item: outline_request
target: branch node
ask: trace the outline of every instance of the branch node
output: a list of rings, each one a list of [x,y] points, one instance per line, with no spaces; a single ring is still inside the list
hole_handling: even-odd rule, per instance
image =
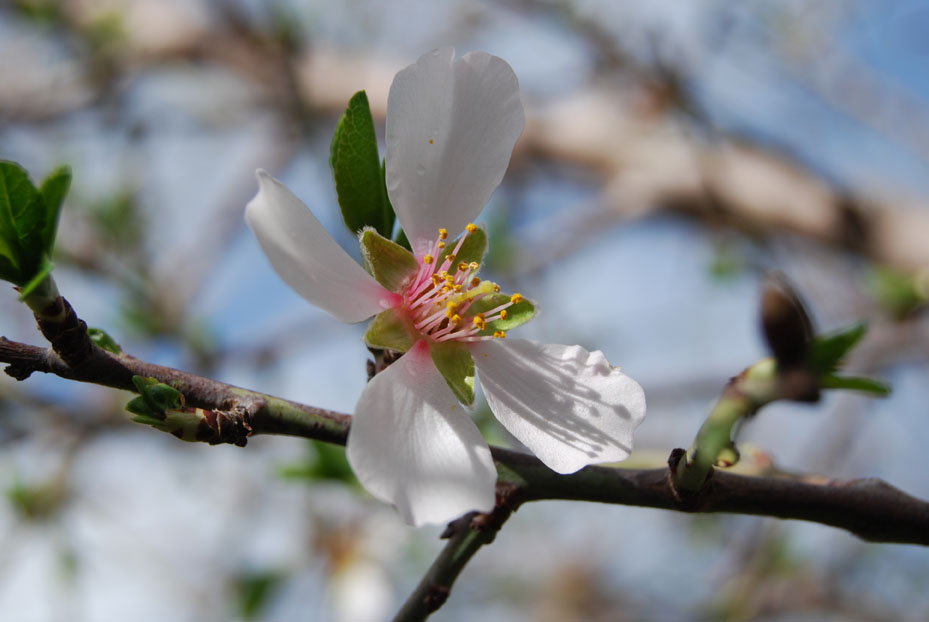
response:
[[[433,613],[443,606],[447,599],[450,593],[450,588],[447,586],[433,584],[428,586],[424,599],[424,607],[428,613]]]

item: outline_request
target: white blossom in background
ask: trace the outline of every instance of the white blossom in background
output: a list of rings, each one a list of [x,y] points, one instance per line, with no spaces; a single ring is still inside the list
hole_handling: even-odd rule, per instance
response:
[[[259,170],[259,192],[246,208],[246,219],[278,274],[302,296],[344,322],[358,322],[377,315],[365,337],[368,345],[406,352],[366,385],[356,407],[347,449],[348,460],[364,487],[377,498],[394,505],[406,521],[415,525],[446,522],[469,511],[489,511],[494,507],[496,472],[488,446],[463,406],[472,403],[475,366],[491,409],[507,430],[557,473],[571,473],[589,464],[624,460],[631,452],[633,431],[645,416],[645,398],[640,385],[610,364],[600,351],[507,338],[506,331],[532,318],[535,306],[520,294],[504,295],[496,284],[476,277],[487,239],[483,231],[472,223],[501,181],[525,121],[516,76],[505,60],[476,51],[455,60],[453,48],[429,52],[396,75],[390,90],[386,128],[386,179],[388,194],[413,253],[367,229],[360,236],[368,272],[339,247],[304,204],[278,181]],[[448,231],[462,235],[450,241]]]

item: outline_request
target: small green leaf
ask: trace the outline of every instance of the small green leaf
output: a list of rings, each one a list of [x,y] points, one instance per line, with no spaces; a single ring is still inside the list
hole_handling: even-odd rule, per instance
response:
[[[371,228],[365,228],[360,237],[362,255],[372,275],[381,285],[394,292],[400,292],[403,288],[417,272],[419,268],[419,264],[411,252],[392,241],[382,236]]]
[[[378,153],[376,136],[367,98],[364,91],[359,91],[350,100],[346,111],[338,123],[331,146],[330,161],[333,170],[338,199],[345,224],[352,233],[356,234],[365,227],[372,227],[386,237],[391,237],[395,217],[386,194],[383,171]]]
[[[506,309],[507,315],[506,319],[501,319],[487,323],[485,330],[481,331],[480,335],[490,335],[499,330],[506,331],[524,324],[533,318],[536,312],[534,303],[524,298],[519,302],[514,304]],[[490,294],[474,302],[467,310],[468,317],[479,313],[485,313],[510,301],[511,297],[505,294],[499,293],[497,294]]]
[[[144,402],[152,412],[162,415],[168,410],[180,408],[184,405],[184,399],[182,394],[172,387],[160,382],[156,379],[149,377],[133,376],[132,380]]]
[[[392,308],[379,313],[369,325],[364,337],[366,344],[372,347],[404,352],[408,351],[416,341],[417,335],[415,330],[409,323],[406,317],[396,309]]]
[[[469,350],[464,344],[455,342],[430,342],[429,347],[432,360],[450,388],[458,399],[468,406],[474,402],[474,362]]]
[[[50,258],[53,249],[59,209],[70,181],[70,172],[66,167],[55,170],[43,184],[41,191],[36,189],[25,170],[14,162],[0,161],[0,278],[11,282],[23,289],[21,299],[25,298],[45,281],[52,269]]]
[[[41,199],[24,169],[14,162],[0,161],[0,253],[14,268],[13,273],[3,273],[4,279],[22,287],[33,276],[28,273],[33,263],[28,255],[35,254],[37,259],[42,248],[36,248],[34,253],[27,253],[23,243],[24,237],[29,237],[23,234],[26,223],[21,222],[23,213],[30,213],[29,221],[42,214],[36,210],[29,211],[29,207],[35,205]]]
[[[820,378],[820,384],[822,388],[833,389],[843,389],[859,391],[873,394],[880,397],[887,397],[891,392],[891,388],[889,384],[874,379],[863,377],[858,377],[838,376],[831,373]]]
[[[61,207],[69,189],[71,181],[71,169],[67,166],[63,166],[54,170],[43,182],[39,190],[45,209],[45,220],[42,231],[43,248],[50,256],[55,240]]]
[[[92,342],[102,349],[117,355],[122,352],[121,348],[117,342],[103,330],[98,328],[88,328],[87,332]]]
[[[859,323],[829,335],[817,336],[812,343],[808,356],[808,364],[818,374],[827,374],[837,369],[843,359],[847,354],[863,337],[867,331],[867,323]]]
[[[925,290],[919,286],[919,278],[910,273],[879,265],[873,267],[867,276],[867,284],[869,289],[878,302],[882,305],[897,319],[902,319],[926,303],[927,299]]]
[[[455,256],[454,263],[456,264],[462,262],[468,263],[475,262],[479,264],[482,262],[487,248],[487,235],[484,229],[479,227],[472,233],[468,233],[466,238]],[[444,262],[446,258],[456,247],[461,235],[452,242],[448,243],[439,255],[437,262],[440,266]],[[454,273],[454,269],[448,271]]]

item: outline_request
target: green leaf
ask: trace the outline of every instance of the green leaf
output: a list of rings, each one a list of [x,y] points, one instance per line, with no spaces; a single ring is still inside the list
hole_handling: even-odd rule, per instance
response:
[[[127,405],[127,410],[136,414],[144,415],[154,413],[163,417],[166,411],[181,408],[184,404],[183,395],[175,389],[150,377],[133,376],[132,380],[140,394],[141,401],[148,409],[141,408],[138,397],[131,401],[130,405],[135,403],[138,413]]]
[[[910,273],[883,266],[874,266],[867,276],[867,285],[873,296],[897,319],[902,319],[926,303],[925,291],[918,287],[918,278]]]
[[[72,176],[70,167],[63,166],[54,170],[43,182],[39,190],[45,209],[45,220],[41,235],[44,249],[50,257],[54,245],[61,208],[70,186]]]
[[[472,233],[468,233],[466,238],[454,259],[455,264],[463,262],[468,263],[475,262],[482,263],[487,247],[487,235],[485,230],[479,227]],[[440,266],[444,262],[446,258],[456,247],[461,236],[458,236],[455,240],[447,244],[445,248],[440,252],[437,262]],[[455,272],[453,267],[449,272]]]
[[[338,123],[331,146],[330,161],[334,175],[337,195],[345,224],[352,233],[356,234],[365,227],[372,227],[385,237],[391,237],[395,217],[387,197],[382,166],[378,153],[373,121],[365,91],[359,91],[350,100],[346,111]]]
[[[394,292],[400,292],[403,288],[418,271],[419,265],[413,254],[405,248],[382,236],[371,228],[365,228],[360,237],[362,255],[372,275],[381,285]]]
[[[431,342],[429,346],[431,358],[448,385],[455,395],[462,403],[469,405],[474,402],[474,371],[475,367],[473,359],[467,347],[461,343],[448,341],[450,342]]]
[[[838,376],[831,373],[820,378],[820,384],[822,388],[833,389],[844,389],[860,391],[873,394],[877,396],[884,397],[888,396],[891,392],[891,385],[874,379],[863,377],[858,377]]]
[[[859,323],[829,335],[817,336],[812,343],[808,356],[808,364],[815,372],[821,375],[830,373],[838,368],[842,360],[847,354],[863,337],[867,331],[867,323]]]
[[[369,325],[364,337],[366,344],[372,347],[404,352],[408,351],[416,341],[417,333],[404,315],[395,308],[391,308],[379,313]]]
[[[3,274],[4,278],[22,287],[31,277],[30,270],[34,262],[30,261],[27,251],[28,247],[24,243],[29,236],[29,229],[35,230],[38,224],[36,220],[42,216],[42,212],[34,208],[41,200],[40,196],[30,180],[26,171],[17,163],[6,161],[0,161],[0,254],[8,260],[15,268],[15,272],[11,274]],[[37,247],[32,253],[37,261],[42,249]]]
[[[122,353],[121,348],[117,342],[103,330],[98,328],[88,328],[87,332],[92,342],[102,349],[117,355]]]
[[[534,303],[524,298],[519,302],[512,305],[506,309],[507,315],[506,319],[487,322],[485,330],[481,331],[480,335],[490,335],[499,330],[506,331],[524,324],[533,318],[536,312]],[[488,295],[474,302],[467,310],[467,314],[470,318],[478,313],[484,313],[511,301],[511,296],[500,293]]]

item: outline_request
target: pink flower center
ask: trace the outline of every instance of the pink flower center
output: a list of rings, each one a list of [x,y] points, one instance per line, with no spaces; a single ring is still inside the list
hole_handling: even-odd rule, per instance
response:
[[[420,265],[419,270],[403,294],[403,307],[415,328],[423,335],[437,342],[454,340],[467,342],[506,337],[505,330],[496,330],[491,334],[483,334],[489,323],[507,318],[507,309],[523,299],[522,294],[515,294],[492,308],[486,309],[486,303],[474,304],[483,299],[500,293],[500,288],[496,283],[481,280],[476,274],[480,266],[477,262],[458,261],[456,257],[468,235],[478,230],[473,223],[468,225],[455,247],[449,254],[445,252],[448,233],[446,229],[440,229],[429,253],[418,259]]]

